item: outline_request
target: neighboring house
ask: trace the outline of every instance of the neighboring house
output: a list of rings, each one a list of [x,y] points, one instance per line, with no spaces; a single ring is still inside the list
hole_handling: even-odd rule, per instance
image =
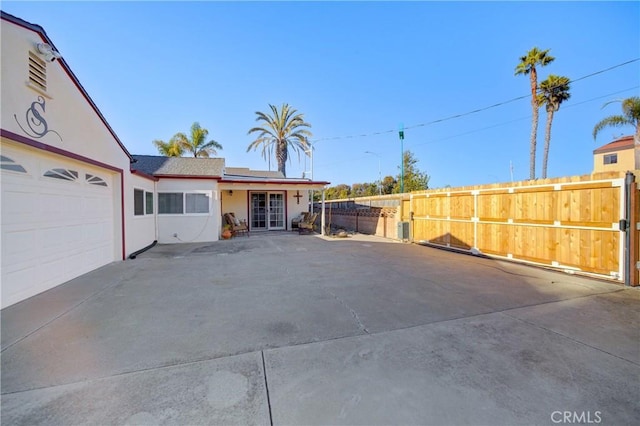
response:
[[[593,151],[594,157],[594,173],[612,171],[631,171],[640,169],[640,147],[634,144],[634,137],[631,135],[622,137],[598,148]]]
[[[109,263],[122,260],[155,242],[217,241],[222,225],[222,213],[231,211],[248,220],[252,230],[290,229],[290,218],[307,209],[308,190],[322,190],[327,183],[298,179],[286,179],[268,172],[254,172],[247,169],[225,169],[224,159],[171,158],[151,156],[132,156],[113,130],[41,27],[2,12],[0,23],[1,52],[0,113],[1,241],[1,308],[6,307]]]

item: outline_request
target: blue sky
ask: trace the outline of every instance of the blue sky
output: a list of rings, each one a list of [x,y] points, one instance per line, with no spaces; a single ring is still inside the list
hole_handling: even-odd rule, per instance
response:
[[[350,184],[377,180],[379,161],[382,175],[398,175],[401,151],[397,130],[400,123],[406,126],[404,148],[415,153],[419,168],[431,176],[430,187],[457,186],[510,181],[510,163],[515,181],[529,178],[530,98],[525,98],[454,119],[433,122],[528,95],[528,76],[513,76],[518,59],[534,46],[550,50],[556,61],[538,72],[542,81],[550,72],[576,79],[640,58],[640,2],[18,2],[2,1],[2,10],[42,26],[129,151],[134,154],[157,154],[153,139],[169,140],[178,131],[186,132],[196,120],[225,148],[219,153],[229,166],[268,169],[259,151],[245,152],[252,139],[246,132],[255,125],[255,112],[286,102],[304,114],[312,126],[314,145],[314,179]],[[593,167],[592,150],[623,134],[632,134],[632,128],[605,129],[595,142],[591,135],[594,124],[605,116],[620,113],[619,103],[602,107],[606,102],[640,94],[640,60],[572,83],[571,96],[554,118],[548,176],[588,175]],[[311,166],[293,155],[287,167],[288,177],[298,177]],[[541,108],[538,136],[537,176],[541,169],[545,113]]]

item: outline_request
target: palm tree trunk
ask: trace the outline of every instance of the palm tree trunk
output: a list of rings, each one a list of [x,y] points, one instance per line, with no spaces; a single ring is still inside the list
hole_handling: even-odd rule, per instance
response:
[[[276,148],[276,154],[278,165],[278,170],[282,173],[285,178],[286,176],[286,163],[288,156],[287,144],[285,143],[278,142]]]
[[[547,167],[548,159],[550,144],[552,123],[554,114],[554,109],[547,109],[547,118],[545,132],[545,142],[543,158],[542,173],[542,179],[546,179],[547,175]]]
[[[537,87],[537,73],[534,67],[531,69],[530,76],[532,97],[531,101],[532,111],[532,125],[530,139],[530,180],[534,180],[535,178],[536,147],[537,130],[539,117],[538,116]]]

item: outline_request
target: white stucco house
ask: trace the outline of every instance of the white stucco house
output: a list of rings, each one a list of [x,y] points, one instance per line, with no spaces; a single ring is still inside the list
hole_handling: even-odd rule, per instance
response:
[[[276,172],[263,172],[240,168],[226,168],[224,159],[171,158],[130,154],[42,28],[2,11],[0,24],[1,50],[0,112],[1,308],[6,307],[109,263],[126,259],[133,253],[155,242],[168,243],[217,241],[222,227],[222,214],[231,211],[248,222],[252,231],[286,230],[291,228],[291,218],[308,209],[309,190],[323,190],[328,182],[284,178]]]
[[[133,155],[132,174],[153,180],[153,187],[143,186],[134,188],[137,205],[134,212],[134,220],[146,221],[148,215],[155,218],[158,243],[203,242],[217,240],[222,230],[222,215],[232,211],[239,220],[246,220],[251,232],[259,231],[290,230],[293,218],[308,210],[309,190],[322,191],[328,183],[303,179],[285,178],[280,172],[251,170],[247,168],[226,168],[224,158],[194,158]]]

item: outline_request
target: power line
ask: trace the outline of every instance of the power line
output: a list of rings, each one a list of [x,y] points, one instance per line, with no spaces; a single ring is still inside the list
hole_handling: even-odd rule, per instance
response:
[[[485,107],[439,119],[424,123],[404,127],[404,129],[412,129],[426,126],[478,113],[530,97],[531,93],[526,95],[519,96],[509,100],[501,102]],[[311,141],[314,142],[345,139],[368,137],[392,133],[396,131],[392,129],[393,130],[388,130],[376,132],[357,135],[339,136],[335,137],[321,138]],[[609,67],[569,81],[569,84],[575,82],[598,75],[635,62],[640,61],[640,57]]]
[[[439,142],[474,133],[494,128],[499,127],[519,121],[531,119],[531,115],[515,119],[505,122],[485,127],[446,137],[422,143],[410,145],[413,147],[426,145],[432,143]],[[601,99],[614,95],[636,89],[640,87],[640,86],[634,86],[629,88],[610,93],[583,101],[566,105],[561,109],[564,110]]]
[[[416,144],[411,144],[410,148],[436,143],[452,139],[490,129],[507,125],[519,121],[530,119],[531,115],[522,117],[504,122],[472,130],[466,132],[448,136],[438,139]],[[620,90],[585,100],[580,102],[570,104],[563,106],[562,110],[564,110],[611,96],[639,88],[640,86],[637,85],[629,88]],[[322,164],[316,166],[317,169],[328,169],[339,164],[352,163],[357,158],[354,157],[341,161]],[[358,160],[363,157],[357,157]]]

